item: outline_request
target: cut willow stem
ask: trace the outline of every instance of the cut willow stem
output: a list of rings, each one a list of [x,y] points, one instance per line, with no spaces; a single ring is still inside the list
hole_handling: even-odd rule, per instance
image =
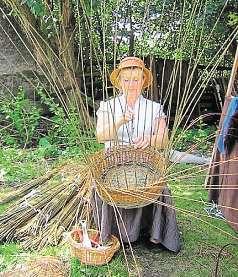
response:
[[[27,183],[22,185],[17,191],[9,193],[11,194],[2,199],[0,199],[0,205],[9,203],[14,200],[16,200],[21,197],[25,195],[31,190],[37,188],[42,185],[47,181],[51,179],[60,169],[58,168],[56,169],[51,171],[43,176],[42,176]]]

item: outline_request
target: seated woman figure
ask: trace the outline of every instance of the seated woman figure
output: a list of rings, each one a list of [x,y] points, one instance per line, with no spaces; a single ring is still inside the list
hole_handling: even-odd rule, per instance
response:
[[[117,69],[113,71],[110,77],[112,83],[121,93],[108,101],[101,101],[99,110],[97,112],[97,137],[98,141],[104,143],[107,150],[116,145],[132,145],[136,148],[144,149],[148,146],[152,146],[158,149],[164,148],[168,142],[168,131],[162,105],[153,101],[147,99],[142,96],[142,91],[152,83],[152,74],[145,66],[141,59],[134,57],[127,57],[121,61]],[[115,208],[102,201],[95,191],[92,198],[92,203],[94,207],[94,214],[95,222],[100,230],[103,241],[111,234],[115,234],[121,237],[122,241],[127,243],[136,241],[143,235],[147,235],[151,243],[158,244],[160,243],[168,249],[175,252],[180,251],[180,244],[179,233],[176,221],[176,216],[169,190],[165,187],[157,202],[142,208],[129,209]]]

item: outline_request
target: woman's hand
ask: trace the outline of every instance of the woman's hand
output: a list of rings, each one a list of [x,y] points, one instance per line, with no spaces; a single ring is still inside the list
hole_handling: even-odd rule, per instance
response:
[[[121,124],[125,124],[132,120],[134,118],[134,114],[133,110],[129,108],[129,109],[126,110],[124,114],[120,117],[119,121]]]
[[[146,136],[142,137],[138,137],[135,139],[134,139],[133,143],[135,148],[137,148],[144,149],[150,145],[151,141],[151,140],[150,136]]]

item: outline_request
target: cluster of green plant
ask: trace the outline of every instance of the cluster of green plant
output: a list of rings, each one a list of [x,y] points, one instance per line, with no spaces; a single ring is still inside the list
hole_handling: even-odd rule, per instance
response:
[[[5,120],[9,125],[1,129],[1,142],[8,145],[14,145],[27,146],[31,142],[35,135],[37,127],[39,123],[40,117],[40,109],[35,105],[27,98],[26,93],[23,87],[19,87],[18,91],[16,96],[6,99],[2,100],[0,107],[0,112],[3,116],[3,120]]]
[[[201,154],[209,155],[211,152],[214,144],[216,131],[216,127],[214,126],[209,126],[202,122],[201,122],[196,126],[194,127],[184,131],[182,128],[178,129],[177,132],[175,142],[175,147],[177,150],[184,151],[198,152]]]
[[[238,26],[238,12],[234,13],[230,13],[229,16],[229,25],[234,26]]]
[[[65,150],[70,149],[72,153],[74,149],[77,151],[79,146],[84,147],[84,149],[80,149],[85,152],[93,150],[100,148],[100,145],[96,142],[95,137],[93,131],[85,131],[83,127],[83,123],[79,114],[74,107],[70,106],[67,115],[59,103],[56,103],[54,99],[48,95],[40,86],[37,90],[37,93],[40,97],[42,104],[46,105],[49,110],[53,115],[50,119],[52,123],[47,133],[47,135],[40,139],[38,146],[49,147],[56,145]]]
[[[39,141],[39,145],[43,146],[47,146],[48,144],[52,144],[73,146],[77,144],[80,134],[80,128],[81,124],[79,115],[72,109],[67,116],[65,112],[58,102],[57,104],[54,99],[48,95],[40,86],[37,90],[37,93],[40,97],[41,103],[47,106],[48,110],[54,115],[50,119],[52,124],[51,125],[47,135]]]
[[[79,115],[73,108],[66,114],[63,108],[57,103],[56,103],[54,98],[50,96],[40,87],[37,88],[36,93],[40,99],[42,105],[44,105],[51,115],[49,119],[45,118],[50,123],[45,126],[41,115],[42,109],[37,106],[30,100],[28,98],[24,89],[20,87],[15,97],[2,100],[0,110],[2,114],[1,123],[3,126],[0,131],[0,142],[3,146],[20,147],[37,147],[40,156],[49,157],[68,154],[68,155],[81,154],[87,151],[94,151],[101,147],[96,141],[93,132],[82,132],[82,123]],[[38,128],[40,123],[45,129],[43,135]],[[81,149],[83,145],[85,149]]]
[[[27,150],[29,149],[19,149],[12,147],[5,147],[0,149],[0,169],[3,170],[4,174],[3,178],[5,183],[15,185],[24,181],[30,180],[44,173],[45,169],[49,167],[48,161],[45,158],[45,154],[44,150],[40,148],[33,149]]]
[[[38,1],[32,0],[24,0],[20,3],[27,5],[30,9],[32,13],[36,16],[43,16],[45,11],[44,8],[43,1],[39,0]]]

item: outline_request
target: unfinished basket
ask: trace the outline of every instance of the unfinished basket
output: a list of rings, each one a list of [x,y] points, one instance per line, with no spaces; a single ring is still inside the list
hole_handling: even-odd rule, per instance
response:
[[[17,264],[14,269],[11,270],[6,272],[0,273],[0,277],[28,277],[32,276],[43,277],[65,277],[69,276],[69,267],[57,257],[49,256],[40,256],[42,257],[37,257],[29,261],[22,264]]]
[[[128,209],[142,207],[152,203],[156,201],[160,195],[165,183],[163,176],[166,165],[166,161],[159,152],[154,149],[150,148],[143,150],[130,147],[122,147],[118,148],[114,148],[108,152],[102,151],[98,152],[91,157],[92,173],[95,180],[96,188],[99,195],[104,201],[111,205],[115,205],[119,207]]]
[[[116,236],[111,235],[109,240],[107,244],[108,248],[104,250],[99,250],[96,248],[88,248],[82,247],[81,243],[79,243],[74,239],[73,234],[76,231],[74,230],[70,232],[68,241],[69,241],[70,246],[71,250],[71,254],[73,257],[77,257],[82,263],[89,265],[100,265],[107,264],[112,258],[116,251],[118,251],[120,247],[120,243]],[[90,238],[95,235],[98,231],[97,230],[89,229],[88,232]]]

